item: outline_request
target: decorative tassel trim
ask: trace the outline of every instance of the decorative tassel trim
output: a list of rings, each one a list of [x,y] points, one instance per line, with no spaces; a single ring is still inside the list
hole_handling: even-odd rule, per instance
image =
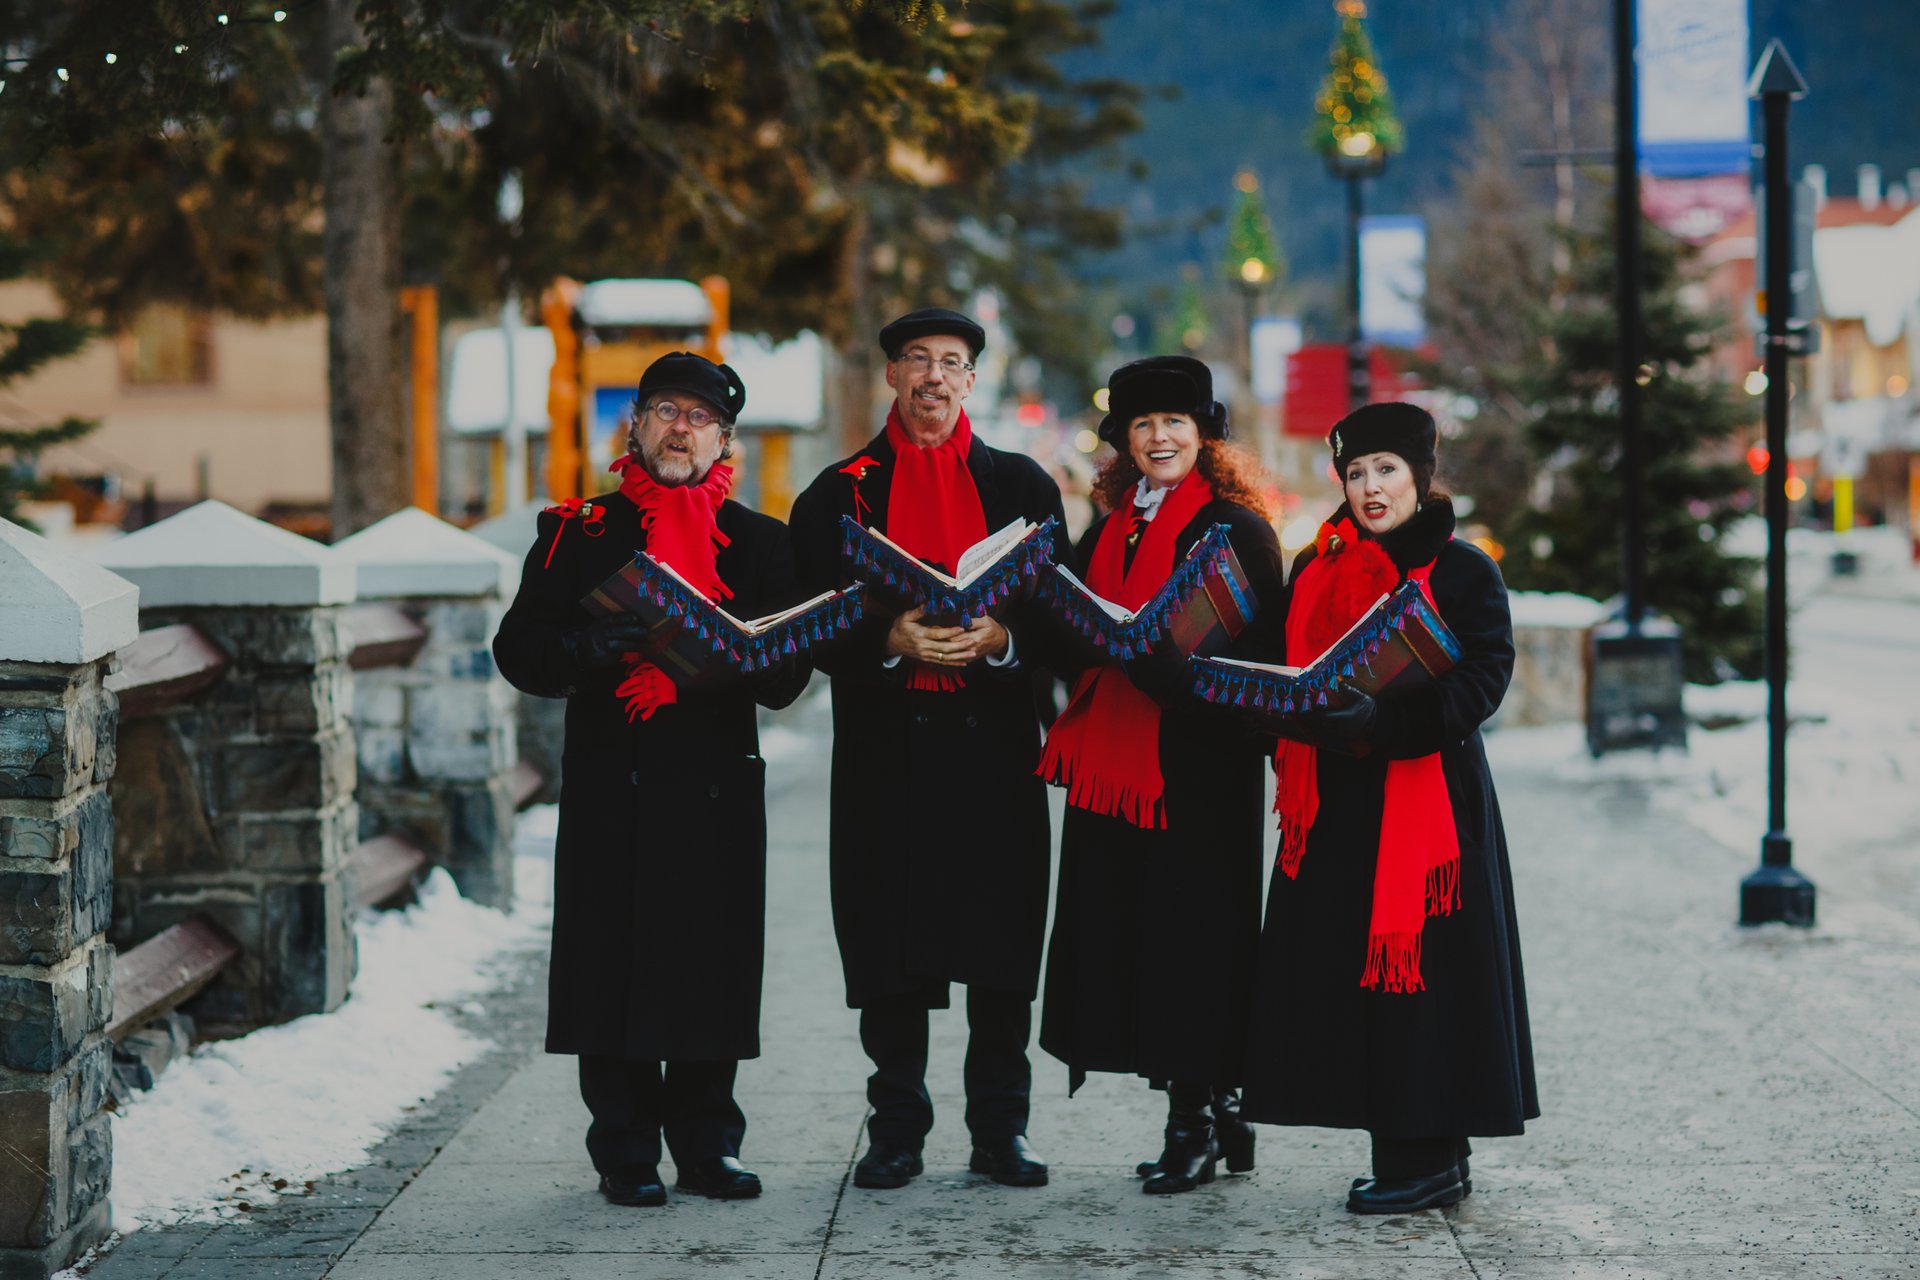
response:
[[[1166,830],[1163,793],[1150,794],[1137,787],[1121,785],[1091,776],[1091,771],[1075,771],[1063,751],[1053,751],[1051,739],[1035,772],[1048,784],[1066,788],[1068,805],[1088,811],[1122,819],[1137,828]]]
[[[1232,551],[1227,524],[1214,524],[1130,622],[1118,621],[1053,574],[1040,582],[1039,596],[1054,606],[1067,625],[1111,659],[1125,662],[1145,653],[1162,639],[1162,632],[1173,605],[1209,573],[1225,576]]]
[[[1460,878],[1461,868],[1459,857],[1455,858],[1430,869],[1427,875],[1425,913],[1428,917],[1449,915],[1461,908]]]
[[[684,620],[685,627],[745,675],[765,670],[784,658],[791,657],[850,629],[864,614],[863,586],[856,583],[831,598],[764,631],[748,635],[713,617],[710,603],[642,551],[622,573],[634,584],[638,593],[666,612],[668,618]]]
[[[1426,989],[1420,974],[1421,932],[1370,935],[1368,961],[1360,983],[1363,988],[1397,994],[1409,994]]]
[[[934,616],[966,620],[983,616],[1005,603],[1032,591],[1042,571],[1054,564],[1054,530],[1058,521],[1050,516],[999,562],[959,592],[938,586],[919,597],[915,585],[927,582],[926,565],[872,538],[859,536],[864,529],[852,516],[842,516],[842,556],[863,581],[879,584],[897,594],[908,596]]]

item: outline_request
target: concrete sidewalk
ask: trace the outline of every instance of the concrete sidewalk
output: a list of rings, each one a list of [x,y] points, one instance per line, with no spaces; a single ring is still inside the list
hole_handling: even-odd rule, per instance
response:
[[[1474,1195],[1456,1209],[1397,1218],[1354,1218],[1342,1208],[1347,1180],[1367,1170],[1364,1134],[1261,1128],[1258,1171],[1172,1198],[1143,1197],[1131,1166],[1156,1152],[1164,1100],[1136,1080],[1098,1076],[1069,1101],[1064,1069],[1036,1049],[1032,1140],[1053,1165],[1051,1187],[1013,1191],[967,1173],[960,1076],[965,1021],[957,1010],[936,1016],[931,1081],[939,1114],[923,1178],[899,1193],[859,1191],[848,1176],[862,1145],[864,1062],[844,999],[828,912],[824,740],[816,701],[795,726],[809,745],[774,760],[764,1057],[741,1068],[739,1094],[750,1121],[743,1154],[768,1188],[760,1201],[721,1204],[675,1195],[666,1209],[615,1209],[595,1194],[571,1060],[543,1057],[529,1041],[521,1064],[351,1245],[328,1274],[343,1280],[484,1280],[487,1276],[796,1278],[1165,1276],[1200,1277],[1860,1277],[1920,1275],[1920,922],[1876,901],[1838,870],[1808,866],[1822,889],[1818,930],[1741,932],[1733,924],[1736,884],[1754,859],[1650,816],[1642,783],[1556,783],[1519,737],[1494,746],[1511,842],[1545,1117],[1524,1137],[1478,1144]],[[164,1275],[273,1275],[264,1260],[253,1271],[202,1252]]]

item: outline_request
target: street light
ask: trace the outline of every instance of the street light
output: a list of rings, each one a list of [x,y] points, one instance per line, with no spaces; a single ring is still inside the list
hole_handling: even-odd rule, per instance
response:
[[[1364,0],[1336,0],[1341,25],[1331,54],[1329,73],[1317,99],[1313,146],[1323,155],[1333,175],[1344,180],[1347,188],[1348,324],[1347,348],[1350,409],[1359,407],[1370,399],[1369,356],[1361,328],[1361,290],[1360,225],[1363,214],[1362,181],[1383,171],[1389,154],[1402,149],[1402,132],[1366,29]]]

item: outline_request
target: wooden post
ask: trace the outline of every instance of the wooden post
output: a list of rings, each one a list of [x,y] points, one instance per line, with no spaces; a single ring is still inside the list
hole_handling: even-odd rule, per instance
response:
[[[431,285],[404,287],[401,292],[402,307],[411,317],[410,369],[412,433],[412,504],[432,514],[439,514],[438,426],[437,422],[439,343],[437,289]]]
[[[583,495],[582,468],[585,425],[582,420],[579,374],[579,342],[571,319],[579,284],[562,276],[543,292],[540,304],[540,316],[553,338],[555,354],[550,376],[548,400],[549,419],[547,473],[549,495],[555,502]]]

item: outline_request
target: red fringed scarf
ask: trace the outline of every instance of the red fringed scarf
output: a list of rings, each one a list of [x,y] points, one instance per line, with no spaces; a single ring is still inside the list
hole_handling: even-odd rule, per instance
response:
[[[1363,988],[1405,994],[1425,989],[1420,972],[1421,935],[1426,917],[1449,914],[1459,907],[1460,854],[1455,823],[1438,753],[1416,759],[1388,761]],[[1290,661],[1301,665],[1328,649],[1383,594],[1399,582],[1398,568],[1375,540],[1358,536],[1350,518],[1323,526],[1316,541],[1317,553],[1293,588],[1285,638]],[[1275,808],[1280,817],[1281,847],[1279,867],[1288,878],[1296,878],[1318,810],[1317,750],[1308,744],[1282,739],[1275,756],[1277,783]],[[1426,580],[1431,563],[1409,574],[1431,598]]]
[[[648,554],[670,566],[707,599],[714,602],[731,598],[734,593],[721,581],[716,568],[717,551],[731,541],[716,526],[716,516],[734,485],[732,467],[716,463],[700,483],[667,487],[655,481],[635,459],[622,456],[609,469],[621,473],[620,491],[639,509]],[[629,720],[650,718],[654,711],[677,700],[677,688],[656,665],[636,655],[627,655],[628,670],[615,695],[625,700]]]
[[[952,574],[966,549],[985,538],[988,532],[980,496],[966,461],[972,438],[970,422],[963,408],[953,431],[938,447],[916,446],[904,428],[896,404],[889,409],[884,432],[896,455],[890,483],[886,535],[918,558]],[[965,686],[960,676],[910,661],[908,688],[948,692]]]
[[[1069,805],[1123,819],[1136,827],[1165,830],[1164,785],[1159,756],[1160,706],[1135,686],[1119,663],[1109,662],[1081,673],[1067,707],[1050,731],[1036,772],[1050,784],[1067,787]],[[1213,497],[1213,490],[1196,468],[1167,495],[1139,542],[1130,567],[1126,567],[1125,548],[1133,513],[1114,511],[1103,528],[1089,566],[1087,585],[1100,596],[1136,610],[1148,601],[1173,572],[1176,536]]]

